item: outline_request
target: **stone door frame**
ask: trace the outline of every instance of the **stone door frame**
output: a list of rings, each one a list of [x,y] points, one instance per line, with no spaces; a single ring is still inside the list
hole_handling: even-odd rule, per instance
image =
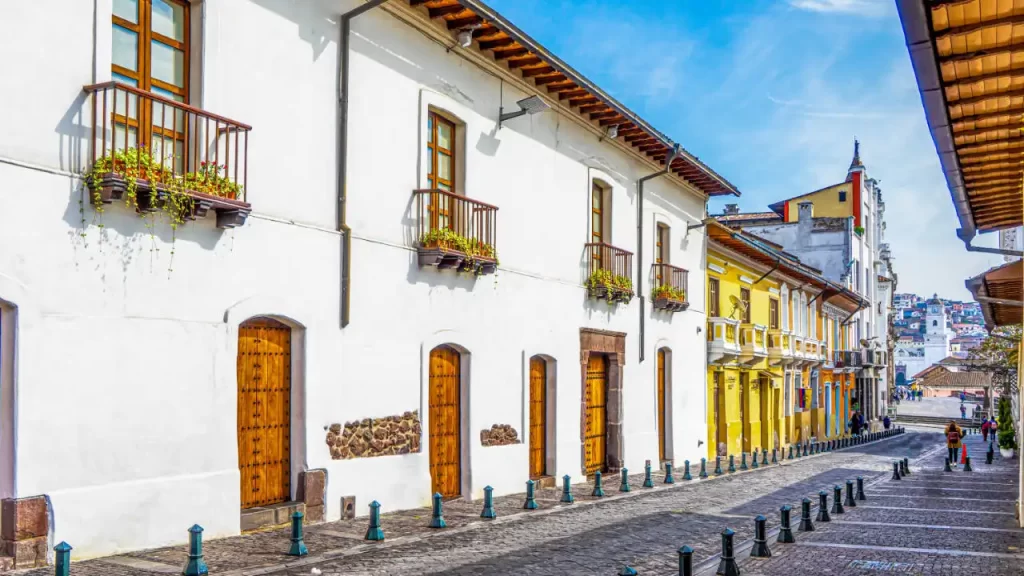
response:
[[[585,398],[586,394],[588,361],[591,354],[602,354],[608,357],[607,370],[606,439],[605,461],[608,472],[619,472],[624,461],[622,388],[623,384],[623,369],[626,360],[625,349],[626,333],[584,328],[580,328],[581,391],[580,414],[580,459],[582,474],[586,474],[584,467],[585,461],[586,405]]]

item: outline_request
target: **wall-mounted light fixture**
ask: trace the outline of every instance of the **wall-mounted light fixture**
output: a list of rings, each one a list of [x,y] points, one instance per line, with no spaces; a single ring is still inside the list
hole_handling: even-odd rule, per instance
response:
[[[611,125],[606,128],[606,134],[608,138],[613,139],[618,136],[618,129],[619,129],[618,125]]]
[[[457,37],[460,47],[467,48],[472,45],[473,39],[473,30],[469,28],[465,28],[458,31]]]
[[[545,101],[538,96],[534,95],[526,98],[517,102],[521,110],[504,114],[502,106],[499,110],[499,129],[504,121],[516,118],[527,114],[532,115],[548,110],[549,106]]]

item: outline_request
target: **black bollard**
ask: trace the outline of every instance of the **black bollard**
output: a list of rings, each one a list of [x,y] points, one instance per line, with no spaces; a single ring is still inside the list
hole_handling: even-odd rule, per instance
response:
[[[380,519],[380,510],[381,506],[378,501],[374,501],[369,504],[370,510],[369,525],[365,536],[365,540],[374,541],[382,541],[386,538],[382,529]]]
[[[294,556],[306,556],[308,551],[303,538],[303,512],[295,511],[291,517],[291,545],[287,555]]]
[[[780,526],[780,530],[777,538],[777,542],[782,543],[795,543],[796,541],[791,529],[790,518],[791,508],[789,505],[785,505],[780,508],[780,515],[781,519]]]
[[[992,464],[994,456],[994,453],[992,444],[990,442],[988,450],[986,453],[986,464]]]
[[[728,471],[730,474],[736,472],[736,469],[734,455],[729,455],[729,464]]]
[[[819,492],[819,502],[818,511],[816,519],[819,522],[829,522],[831,521],[828,510],[828,496],[827,491],[823,490]]]
[[[666,472],[663,483],[668,484],[674,484],[675,482],[673,475],[673,468],[672,463],[666,462],[665,467]]]
[[[944,472],[952,472],[952,470],[950,466],[950,461],[948,457],[946,458],[945,459]]]
[[[526,497],[523,509],[534,510],[539,508],[539,507],[535,499],[535,482],[529,479],[526,483]]]
[[[689,481],[693,479],[690,472],[690,464],[689,460],[684,460],[684,470],[683,481]]]
[[[683,546],[678,550],[679,564],[679,576],[693,576],[693,549],[688,546]]]
[[[622,468],[620,474],[620,492],[630,492],[631,490],[628,477],[628,468]]]
[[[909,469],[909,459],[906,457],[903,458],[903,462],[904,470],[903,475],[910,475],[911,473]]]
[[[907,474],[907,472],[906,467],[907,469],[906,462],[903,460],[899,460],[899,469],[901,477],[905,477]]]
[[[963,472],[973,472],[971,465],[970,457],[968,456],[966,457],[965,458],[965,464],[963,470]]]
[[[767,449],[763,449],[763,457],[761,465],[763,466],[767,466],[769,465],[768,456],[768,451]]]
[[[893,463],[893,474],[891,480],[898,481],[902,479],[899,470],[900,464],[898,460]]]
[[[714,476],[719,476],[723,474],[723,471],[721,467],[721,457],[716,455],[715,462]]]
[[[810,446],[810,442],[809,441],[804,443],[803,454],[805,457],[809,455]]]
[[[833,505],[831,511],[832,514],[836,515],[840,515],[845,513],[845,511],[842,502],[842,488],[838,485],[833,486]]]
[[[811,500],[807,498],[804,498],[801,503],[801,521],[798,527],[798,531],[805,532],[814,531],[814,527],[811,518]]]
[[[652,468],[649,460],[645,465],[645,476],[641,487],[648,488],[653,488],[654,486],[652,475]]]
[[[708,478],[708,474],[706,470],[706,458],[701,457],[701,461],[699,477],[700,479],[704,479]]]
[[[754,521],[755,525],[754,540],[750,555],[751,557],[764,558],[771,557],[771,553],[767,543],[766,528],[766,518],[762,515],[758,515]]]
[[[789,447],[788,455],[788,459],[791,460],[793,459],[793,447],[791,444]]]
[[[432,518],[428,527],[437,529],[446,528],[446,522],[443,517],[442,498],[441,493],[435,493],[433,497],[432,514]],[[528,491],[528,498],[532,497]]]
[[[495,519],[497,516],[494,506],[493,499],[493,488],[490,486],[485,486],[484,491],[484,499],[483,508],[480,517],[486,519]]]
[[[202,536],[203,528],[196,524],[189,529],[189,554],[188,561],[182,572],[183,576],[202,576],[208,574],[208,568],[203,558],[202,545]]]
[[[734,545],[733,541],[735,532],[727,528],[722,533],[722,546],[721,559],[716,574],[720,576],[740,576],[740,570],[736,562],[734,555]]]
[[[864,490],[864,486],[863,477],[858,476],[856,479],[857,487],[857,500],[865,501],[866,499]]]
[[[595,471],[595,484],[594,489],[592,493],[592,497],[600,498],[605,496],[605,493],[603,489],[602,474],[600,471]]]
[[[846,482],[846,498],[844,502],[844,505],[851,508],[857,506],[854,496],[854,486],[853,481],[848,479]]]
[[[575,498],[572,497],[572,491],[569,487],[569,475],[562,476],[562,498],[560,501],[565,504],[570,504],[575,502]]]
[[[55,558],[56,563],[55,574],[57,576],[69,576],[70,572],[70,554],[72,550],[72,547],[62,540],[54,549],[56,553]]]
[[[748,453],[745,452],[741,453],[741,463],[740,470],[745,471],[749,469],[747,465],[747,454]]]
[[[772,458],[771,463],[774,464],[778,464],[779,462],[777,458],[777,454],[778,450],[777,448],[773,448],[772,451]]]
[[[752,455],[751,459],[752,461],[751,465],[751,469],[755,469],[759,468],[759,464],[758,451],[756,448],[751,454]]]

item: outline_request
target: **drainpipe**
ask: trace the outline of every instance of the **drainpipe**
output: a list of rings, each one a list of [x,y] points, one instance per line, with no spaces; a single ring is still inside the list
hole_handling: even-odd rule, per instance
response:
[[[637,226],[637,287],[636,292],[639,297],[639,361],[643,362],[645,357],[644,353],[645,343],[645,299],[643,293],[643,222],[643,198],[644,182],[668,174],[671,169],[671,163],[682,153],[680,144],[674,144],[673,148],[667,153],[664,169],[639,179],[637,186],[638,191]]]
[[[1018,250],[1014,250],[976,246],[971,245],[974,235],[972,234],[968,235],[963,229],[958,229],[957,234],[964,243],[967,251],[972,252],[984,253],[1015,257],[1019,258],[1024,257],[1024,252]]]
[[[349,87],[349,41],[351,20],[368,11],[382,4],[388,0],[371,0],[341,15],[340,26],[338,75],[339,79],[338,92],[338,122],[337,183],[338,195],[337,218],[337,230],[342,233],[341,292],[341,328],[346,328],[350,321],[351,281],[351,229],[347,223],[347,174]]]

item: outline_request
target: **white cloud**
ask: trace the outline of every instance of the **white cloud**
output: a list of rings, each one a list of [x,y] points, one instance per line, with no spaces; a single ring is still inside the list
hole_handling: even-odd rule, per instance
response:
[[[840,13],[874,17],[879,17],[887,14],[887,5],[891,3],[884,0],[789,0],[789,5],[798,9],[824,13]]]

